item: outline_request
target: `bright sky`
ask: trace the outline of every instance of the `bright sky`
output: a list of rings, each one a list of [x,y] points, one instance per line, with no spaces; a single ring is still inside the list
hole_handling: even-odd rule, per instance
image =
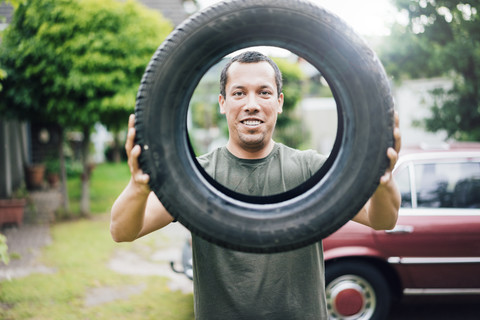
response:
[[[338,15],[344,20],[360,34],[365,35],[385,35],[389,33],[388,25],[395,19],[395,8],[391,5],[389,0],[370,0],[366,1],[354,0],[310,0]],[[198,2],[202,8],[213,4],[221,0],[198,0]]]

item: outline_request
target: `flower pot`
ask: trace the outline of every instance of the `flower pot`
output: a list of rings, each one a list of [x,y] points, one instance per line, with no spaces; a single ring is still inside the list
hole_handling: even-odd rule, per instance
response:
[[[26,200],[24,199],[0,199],[0,226],[7,223],[13,223],[20,227],[23,221],[23,217]]]
[[[43,164],[34,164],[26,167],[26,180],[27,188],[31,190],[38,189],[42,187],[45,174],[45,165]]]
[[[47,180],[51,188],[57,188],[59,184],[60,178],[58,173],[48,173],[47,176]]]

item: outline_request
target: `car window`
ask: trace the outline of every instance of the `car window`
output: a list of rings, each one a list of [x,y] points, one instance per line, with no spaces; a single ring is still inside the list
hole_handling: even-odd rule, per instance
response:
[[[455,163],[428,163],[415,165],[415,180],[417,203],[417,207],[438,208],[480,208],[480,162],[457,162]]]
[[[404,168],[399,168],[395,173],[395,180],[401,194],[401,207],[411,208],[412,206],[411,191],[411,185],[409,172],[409,168],[407,167],[402,167]]]

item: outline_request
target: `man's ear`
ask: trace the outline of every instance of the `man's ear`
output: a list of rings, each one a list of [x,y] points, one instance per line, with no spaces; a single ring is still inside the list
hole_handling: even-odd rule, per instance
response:
[[[283,92],[281,93],[280,94],[278,98],[279,107],[278,108],[278,112],[279,114],[283,112],[284,96]]]
[[[225,102],[225,97],[221,94],[220,93],[218,100],[220,108],[220,112],[221,114],[225,114],[225,106],[224,108]]]

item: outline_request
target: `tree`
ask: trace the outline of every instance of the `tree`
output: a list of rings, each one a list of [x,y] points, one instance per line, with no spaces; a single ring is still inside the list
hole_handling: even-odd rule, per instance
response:
[[[480,141],[480,18],[479,14],[480,4],[477,0],[395,0],[396,5],[402,14],[408,18],[408,24],[398,24],[393,27],[391,37],[384,47],[379,50],[379,54],[386,67],[388,73],[399,78],[407,76],[414,77],[447,76],[453,79],[453,86],[451,90],[437,89],[432,92],[435,102],[431,109],[431,116],[420,123],[428,130],[434,132],[441,130],[445,130],[449,138],[460,140],[467,140]]]
[[[0,66],[0,92],[1,92],[3,88],[2,84],[2,80],[4,80],[5,79],[7,75],[6,71],[1,68],[1,64]],[[0,0],[0,5],[1,5],[4,3],[10,3],[13,5],[18,5],[16,0]],[[4,22],[5,18],[6,17],[0,16],[0,22]],[[1,38],[1,31],[0,33],[0,40]]]
[[[83,168],[81,212],[86,215],[89,211],[89,180],[90,174],[88,156],[90,131],[95,123],[102,122],[111,128],[118,129],[125,123],[129,113],[133,111],[136,93],[145,68],[154,52],[172,28],[168,21],[132,0],[123,1],[109,0],[25,0],[16,8],[12,22],[5,32],[1,46],[0,63],[8,75],[2,82],[4,90],[0,94],[0,113],[22,119],[56,123],[64,129],[77,129],[83,132]]]
[[[295,111],[298,103],[302,97],[302,81],[304,80],[304,76],[298,64],[290,62],[285,59],[276,58],[275,61],[282,73],[283,81],[284,102],[282,114],[278,117],[276,127],[274,133],[274,139],[277,141],[294,148],[302,148],[307,145],[306,140],[308,140],[309,134],[302,123],[301,119]]]

